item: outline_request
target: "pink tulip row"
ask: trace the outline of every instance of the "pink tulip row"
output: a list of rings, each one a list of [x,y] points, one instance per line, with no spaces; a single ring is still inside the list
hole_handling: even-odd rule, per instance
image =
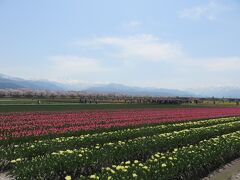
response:
[[[124,109],[111,111],[109,110],[84,111],[72,112],[43,112],[21,113],[0,113],[0,140],[8,138],[9,136],[13,137],[32,136],[39,136],[43,135],[78,131],[83,130],[95,129],[100,128],[107,128],[125,126],[132,126],[144,124],[151,124],[165,122],[180,121],[198,119],[206,119],[218,117],[236,116],[240,116],[240,108],[164,108],[162,109]]]

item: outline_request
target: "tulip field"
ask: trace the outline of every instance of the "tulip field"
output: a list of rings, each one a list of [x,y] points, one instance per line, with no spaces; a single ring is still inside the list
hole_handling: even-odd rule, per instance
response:
[[[213,170],[230,161],[240,156],[240,108],[172,108],[150,109],[87,110],[72,112],[18,112],[0,113],[0,172],[8,172],[13,178],[26,180],[45,179],[64,179],[68,180],[75,179],[102,179],[106,180],[125,179],[159,179],[163,180],[176,179],[199,179],[205,176]]]

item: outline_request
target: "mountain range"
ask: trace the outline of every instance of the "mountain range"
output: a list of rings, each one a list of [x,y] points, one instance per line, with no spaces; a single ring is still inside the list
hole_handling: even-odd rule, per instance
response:
[[[95,93],[117,93],[130,95],[145,96],[179,96],[184,97],[188,96],[192,96],[194,95],[190,93],[185,91],[174,89],[156,88],[149,88],[137,87],[122,85],[123,84],[109,83],[111,84],[100,85],[96,85],[88,88],[83,91],[85,91]]]
[[[20,78],[13,77],[2,74],[0,74],[0,89],[16,89],[20,88],[35,89],[43,89],[55,91],[58,90],[63,90],[65,89],[61,87],[61,85],[54,82],[49,81],[45,80],[28,80]]]
[[[216,97],[223,98],[221,97],[232,98],[240,98],[240,87],[213,87],[197,89],[180,90],[174,89],[159,88],[139,87],[130,86],[119,84],[114,83],[104,84],[93,84],[88,86],[79,84],[74,86],[71,86],[67,84],[52,81],[44,80],[28,80],[20,78],[13,77],[2,74],[0,74],[0,89],[16,89],[25,88],[29,89],[38,90],[36,89],[55,91],[68,91],[66,90],[82,91],[92,93],[110,93],[130,95],[143,96],[173,96],[188,97],[192,96],[203,97]]]

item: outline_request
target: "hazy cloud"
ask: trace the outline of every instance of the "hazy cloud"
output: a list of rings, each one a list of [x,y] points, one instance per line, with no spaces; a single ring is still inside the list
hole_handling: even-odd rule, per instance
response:
[[[201,79],[206,79],[207,82],[215,82],[218,84],[222,81],[224,76],[223,74],[236,72],[240,70],[240,57],[207,57],[203,58],[193,57],[178,43],[170,42],[164,42],[158,37],[151,34],[143,34],[139,35],[129,36],[125,37],[113,36],[98,37],[82,40],[81,43],[77,43],[77,47],[86,49],[83,54],[73,55],[62,55],[52,56],[49,58],[52,64],[52,73],[58,75],[58,77],[72,77],[69,82],[73,84],[78,82],[77,80],[91,80],[91,82],[103,81],[110,82],[131,82],[131,84],[138,85],[161,86],[161,83],[168,87],[175,82],[195,83],[199,84]],[[191,80],[192,75],[197,80]],[[205,81],[201,81],[202,84],[206,83]],[[215,77],[219,77],[218,81]]]
[[[140,21],[134,20],[127,23],[124,23],[123,26],[124,29],[131,30],[135,30],[140,27],[141,27],[142,23]]]
[[[187,18],[196,20],[201,19],[215,20],[219,14],[229,9],[230,8],[225,5],[225,6],[221,4],[216,1],[211,0],[208,4],[196,6],[194,7],[184,9],[179,13],[179,17],[182,18]]]
[[[59,72],[65,72],[81,74],[96,73],[101,73],[109,71],[110,70],[105,67],[103,67],[103,66],[99,60],[92,58],[78,56],[74,56],[69,55],[65,56],[53,56],[49,58],[52,63],[54,68]]]
[[[167,61],[175,59],[184,56],[184,54],[181,45],[177,43],[167,42],[163,42],[157,37],[151,34],[142,34],[138,35],[125,37],[119,37],[115,36],[103,37],[91,39],[86,41],[86,43],[81,43],[81,46],[87,46],[90,48],[94,48],[98,47],[101,51],[105,51],[105,54],[107,54],[118,59],[121,59],[125,61],[139,60],[150,61],[156,61],[154,62],[163,61]]]
[[[215,71],[239,71],[240,69],[240,57],[228,57],[224,58],[218,58],[206,59],[203,61],[207,62],[202,66],[205,66],[208,70]]]

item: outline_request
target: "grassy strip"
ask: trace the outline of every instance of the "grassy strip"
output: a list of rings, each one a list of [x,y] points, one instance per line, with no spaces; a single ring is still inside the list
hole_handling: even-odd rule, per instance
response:
[[[77,104],[73,104],[69,103],[71,104],[45,104],[41,105],[27,104],[11,104],[13,105],[8,104],[0,105],[0,112],[24,112],[43,111],[67,111],[86,110],[106,109],[116,109],[141,108],[175,108],[184,107],[182,108],[191,107],[208,107],[206,106],[202,106],[182,105],[171,105],[151,104],[111,104],[113,103],[105,104],[81,104],[75,103]]]
[[[127,140],[139,137],[148,136],[152,136],[156,134],[164,133],[186,129],[190,128],[205,127],[223,123],[233,122],[240,121],[240,118],[233,117],[231,118],[222,118],[192,122],[186,122],[173,124],[163,125],[159,125],[143,127],[132,129],[126,129],[114,131],[92,134],[82,135],[80,136],[62,137],[39,141],[35,141],[31,143],[27,143],[18,145],[13,144],[9,146],[0,149],[0,159],[3,161],[8,161],[17,158],[26,158],[30,159],[36,156],[41,156],[56,151],[61,150],[74,149],[78,149],[82,147],[87,147],[98,144],[103,144],[109,142],[113,142]]]
[[[240,153],[240,131],[238,131],[233,133],[227,134],[206,140],[201,141],[201,142],[195,145],[190,145],[185,147],[179,148],[175,148],[174,151],[165,153],[158,152],[153,155],[144,163],[142,163],[136,160],[132,161],[123,162],[118,165],[113,165],[110,167],[103,168],[101,172],[87,177],[80,176],[82,177],[80,179],[135,179],[149,179],[154,180],[160,179],[164,180],[175,179],[199,179],[209,173],[210,171],[236,157],[239,157]]]
[[[136,159],[140,160],[144,160],[156,152],[161,151],[166,151],[189,144],[193,144],[205,139],[211,138],[216,136],[235,131],[240,129],[240,122],[232,122],[230,123],[223,124],[207,127],[195,128],[169,133],[161,134],[148,137],[142,137],[127,141],[119,141],[116,143],[108,143],[90,148],[82,148],[78,150],[76,149],[56,152],[42,157],[36,157],[29,161],[20,158],[15,160],[11,161],[13,165],[15,165],[12,172],[20,179],[59,179],[63,178],[68,174],[74,177],[81,175],[79,174],[86,175],[99,171],[103,167],[113,164],[117,164],[123,161]]]

